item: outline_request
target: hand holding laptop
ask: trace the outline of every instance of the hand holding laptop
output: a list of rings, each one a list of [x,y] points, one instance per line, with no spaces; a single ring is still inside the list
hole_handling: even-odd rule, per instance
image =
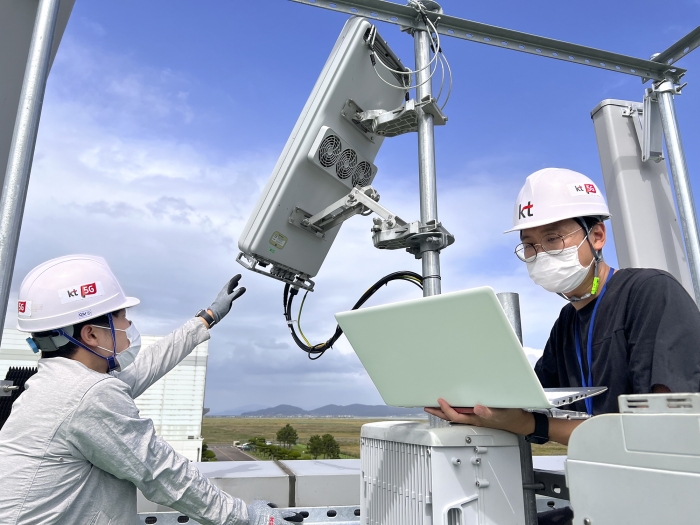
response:
[[[519,409],[499,409],[489,408],[478,404],[472,409],[456,409],[451,406],[441,397],[438,401],[440,408],[425,407],[426,412],[442,419],[458,423],[475,426],[499,429],[522,435],[527,435],[534,432],[535,423],[532,413]],[[463,413],[468,410],[473,413]]]

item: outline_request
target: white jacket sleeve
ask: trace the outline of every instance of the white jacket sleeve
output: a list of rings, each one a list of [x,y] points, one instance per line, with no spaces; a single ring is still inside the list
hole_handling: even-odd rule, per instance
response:
[[[244,502],[221,491],[208,481],[191,462],[173,450],[169,444],[156,435],[152,420],[140,418],[136,405],[130,395],[128,386],[117,380],[109,378],[98,383],[87,392],[68,422],[67,439],[71,446],[90,463],[120,479],[129,481],[141,490],[146,498],[154,502],[174,508],[204,525],[244,525],[248,523],[247,507]]]
[[[136,399],[149,387],[173,368],[192,352],[195,347],[210,338],[209,331],[200,318],[193,318],[167,336],[160,339],[153,344],[141,350],[136,357],[133,363],[120,372],[111,374],[131,386],[131,396]]]

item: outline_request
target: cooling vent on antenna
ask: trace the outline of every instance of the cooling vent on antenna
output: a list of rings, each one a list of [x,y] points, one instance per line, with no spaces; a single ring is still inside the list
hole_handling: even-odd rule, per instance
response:
[[[355,151],[351,149],[345,149],[341,154],[339,159],[336,165],[336,172],[338,177],[342,179],[346,179],[352,175],[357,164],[357,155]]]
[[[377,168],[360,154],[356,148],[327,126],[323,126],[314,141],[308,155],[309,160],[335,179],[350,188],[370,185],[377,172]]]
[[[330,167],[337,162],[341,152],[341,140],[335,135],[329,135],[325,137],[318,150],[318,159],[320,164],[324,167]]]
[[[372,178],[372,167],[367,161],[361,161],[357,166],[354,171],[352,181],[354,186],[367,186]]]

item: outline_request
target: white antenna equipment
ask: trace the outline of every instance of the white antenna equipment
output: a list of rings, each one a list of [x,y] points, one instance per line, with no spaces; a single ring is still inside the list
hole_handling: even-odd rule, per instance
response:
[[[369,187],[378,171],[373,162],[385,137],[359,118],[370,112],[382,114],[392,111],[402,104],[410,85],[411,75],[396,72],[407,70],[366,18],[355,17],[346,23],[296,124],[267,184],[239,240],[240,255],[237,260],[247,268],[308,290],[314,288],[311,278],[317,274],[340,228],[340,222],[336,222],[325,232],[301,223],[346,196],[356,187]],[[383,63],[392,68],[375,68],[375,55],[380,56]]]

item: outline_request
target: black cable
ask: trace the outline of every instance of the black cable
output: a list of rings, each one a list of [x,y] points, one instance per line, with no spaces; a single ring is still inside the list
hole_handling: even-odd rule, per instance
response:
[[[315,360],[321,357],[327,350],[331,348],[343,333],[342,329],[338,324],[332,337],[325,342],[317,345],[311,346],[307,344],[298,337],[294,328],[294,322],[292,318],[292,306],[294,298],[298,293],[299,289],[286,284],[283,292],[284,314],[286,322],[290,330],[291,336],[298,347],[305,351],[311,360]],[[353,307],[352,310],[358,309],[383,286],[394,280],[402,280],[411,282],[422,289],[423,277],[415,272],[407,271],[401,271],[392,273],[382,278],[372,285],[360,298]]]

